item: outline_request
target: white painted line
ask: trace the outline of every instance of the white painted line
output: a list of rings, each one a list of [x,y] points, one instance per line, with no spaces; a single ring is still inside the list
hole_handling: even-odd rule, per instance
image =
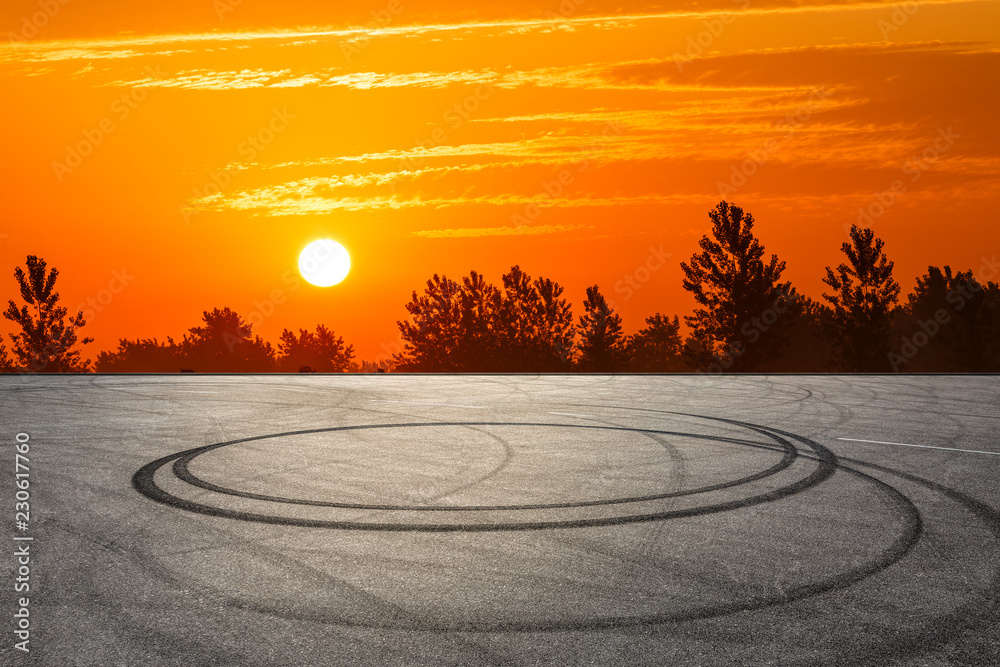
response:
[[[485,406],[474,406],[438,403],[426,402],[403,401],[387,400],[379,400],[371,399],[371,402],[400,403],[405,404],[426,405],[452,407],[476,409],[486,409]]]
[[[558,415],[565,416],[581,417],[588,418],[594,418],[593,416],[589,415],[578,414],[572,413],[550,412],[548,414]]]
[[[206,391],[184,390],[177,390],[177,393],[188,393],[211,394],[215,394],[219,392],[210,391]]]
[[[867,440],[848,438],[838,438],[839,440],[846,441],[893,445],[936,449],[940,450],[961,452],[970,453],[977,453],[991,455],[1000,455],[1000,452],[993,452],[942,447],[922,445],[880,441]]]

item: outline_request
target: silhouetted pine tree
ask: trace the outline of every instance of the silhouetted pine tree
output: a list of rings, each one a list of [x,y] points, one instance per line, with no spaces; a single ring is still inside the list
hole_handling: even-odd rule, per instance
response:
[[[547,278],[540,277],[533,282],[539,297],[534,313],[535,319],[536,343],[540,364],[536,369],[540,371],[564,371],[569,369],[573,361],[572,356],[576,334],[576,328],[573,323],[572,308],[568,300],[562,297],[564,290],[559,284]]]
[[[926,274],[918,278],[914,292],[908,295],[908,303],[895,318],[894,327],[900,342],[888,356],[892,370],[950,372],[994,372],[1000,369],[1000,290],[995,283],[981,284],[971,270],[954,273],[948,265],[941,269],[930,265]]]
[[[438,275],[427,281],[423,296],[414,292],[406,308],[411,316],[411,321],[397,322],[406,347],[394,360],[395,370],[439,372],[532,372],[561,370],[569,367],[574,331],[570,306],[562,296],[563,288],[550,280],[540,278],[533,280],[516,265],[503,278],[504,288],[502,292],[474,270],[459,283]]]
[[[280,369],[289,372],[298,372],[304,368],[323,373],[344,372],[350,368],[354,357],[353,345],[345,345],[342,337],[336,336],[334,332],[323,325],[318,324],[315,333],[300,328],[298,336],[288,329],[283,330],[278,346],[279,354],[278,365]]]
[[[493,372],[501,370],[499,332],[497,324],[501,307],[501,296],[499,290],[493,285],[487,282],[481,274],[473,270],[469,276],[464,277],[459,295],[460,313],[460,334],[457,348],[455,352],[458,367],[467,372]]]
[[[501,370],[508,372],[549,372],[569,369],[575,332],[571,307],[567,300],[562,298],[563,288],[551,280],[540,278],[534,280],[517,265],[503,276],[504,293],[499,313],[498,332]]]
[[[404,343],[404,350],[393,358],[395,370],[434,372],[462,371],[458,352],[462,336],[461,327],[462,321],[461,288],[458,283],[446,277],[435,274],[426,284],[423,296],[413,290],[410,302],[404,307],[410,313],[412,321],[397,321]]]
[[[833,369],[833,355],[824,334],[824,323],[828,310],[825,306],[805,296],[798,295],[794,307],[788,312],[789,323],[781,349],[767,364],[766,370],[770,372],[826,372]]]
[[[692,255],[690,262],[680,264],[685,275],[683,286],[693,294],[699,306],[693,316],[684,317],[701,349],[698,355],[703,365],[705,355],[714,359],[701,369],[739,371],[758,370],[779,350],[790,322],[786,315],[797,297],[789,282],[779,282],[786,265],[773,254],[766,264],[762,259],[765,250],[753,233],[754,220],[751,214],[722,200],[709,214],[712,224],[711,237],[704,235],[700,242],[701,251]]]
[[[79,339],[77,331],[86,324],[81,310],[76,316],[67,317],[67,308],[58,305],[59,293],[53,290],[59,273],[55,267],[47,272],[46,261],[30,254],[26,259],[27,273],[18,266],[13,273],[19,284],[21,295],[26,304],[19,309],[14,301],[10,299],[4,317],[20,326],[20,333],[8,334],[11,341],[14,363],[21,371],[46,373],[67,372],[90,372],[90,361],[81,359],[81,351],[73,349],[78,342],[82,345],[92,342],[91,338]]]
[[[659,313],[646,318],[646,327],[629,337],[627,345],[630,370],[640,372],[676,372],[684,370],[682,356],[683,346],[680,334],[678,317],[674,316],[673,320]]]
[[[584,303],[585,314],[579,318],[579,327],[580,339],[577,344],[577,361],[579,369],[586,372],[598,372],[605,373],[623,371],[627,364],[626,341],[622,333],[621,318],[607,304],[597,285],[586,289],[587,297]]]
[[[901,286],[892,277],[893,264],[883,252],[884,242],[875,236],[872,230],[854,225],[851,230],[851,243],[842,243],[842,250],[848,259],[848,263],[841,263],[835,271],[828,266],[823,282],[834,290],[832,294],[822,294],[831,307],[826,327],[829,342],[834,350],[836,363],[841,371],[877,372],[889,370],[890,334],[891,323]]]
[[[681,360],[687,369],[693,371],[703,371],[721,372],[725,370],[719,365],[713,350],[713,343],[696,332],[688,335],[685,339],[681,354]]]
[[[252,334],[252,325],[244,321],[237,313],[226,307],[221,310],[217,308],[203,313],[204,326],[192,327],[181,344],[185,366],[197,372],[267,372],[275,370],[274,351],[271,344]]]

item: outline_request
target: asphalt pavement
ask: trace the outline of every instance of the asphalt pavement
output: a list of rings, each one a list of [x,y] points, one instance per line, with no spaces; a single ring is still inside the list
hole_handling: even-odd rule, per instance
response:
[[[0,507],[6,507],[0,664],[9,665],[811,665],[1000,665],[1000,384],[996,376],[507,376],[378,376],[0,376],[0,411],[4,423]],[[17,481],[27,479],[28,517],[16,517]]]

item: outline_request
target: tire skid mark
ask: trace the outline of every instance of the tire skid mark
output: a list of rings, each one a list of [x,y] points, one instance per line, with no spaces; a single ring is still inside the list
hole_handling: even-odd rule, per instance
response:
[[[403,424],[375,424],[315,429],[247,438],[190,449],[154,461],[141,468],[133,477],[134,488],[153,500],[191,511],[261,522],[261,515],[224,510],[181,499],[166,493],[155,484],[153,477],[158,469],[172,463],[173,474],[186,483],[209,491],[248,499],[288,504],[349,509],[400,511],[498,511],[536,510],[625,504],[705,493],[745,484],[774,475],[792,465],[798,455],[794,446],[779,437],[775,439],[783,454],[782,459],[767,469],[736,479],[692,489],[624,498],[575,502],[496,505],[414,505],[347,503],[288,498],[239,491],[208,482],[197,477],[188,469],[192,460],[208,451],[240,443],[302,434],[370,429],[429,426],[525,426],[608,430],[688,437],[775,451],[775,445],[718,436],[644,429],[567,424],[488,422],[418,422]],[[371,529],[398,530],[404,529],[381,524],[358,524],[354,522],[325,522],[270,517],[264,523],[339,528],[367,526]],[[454,524],[449,528],[437,527],[437,530],[463,530],[462,526],[477,530],[486,530],[482,524]],[[432,530],[427,525],[413,524],[415,530]],[[570,521],[567,526],[577,524]]]

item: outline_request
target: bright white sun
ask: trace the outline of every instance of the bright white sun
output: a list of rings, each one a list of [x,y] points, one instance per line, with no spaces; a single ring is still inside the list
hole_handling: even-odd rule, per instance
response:
[[[310,243],[301,253],[299,259],[299,270],[304,279],[315,286],[328,287],[340,283],[347,275],[350,269],[350,257],[347,250],[340,244],[327,238]]]

